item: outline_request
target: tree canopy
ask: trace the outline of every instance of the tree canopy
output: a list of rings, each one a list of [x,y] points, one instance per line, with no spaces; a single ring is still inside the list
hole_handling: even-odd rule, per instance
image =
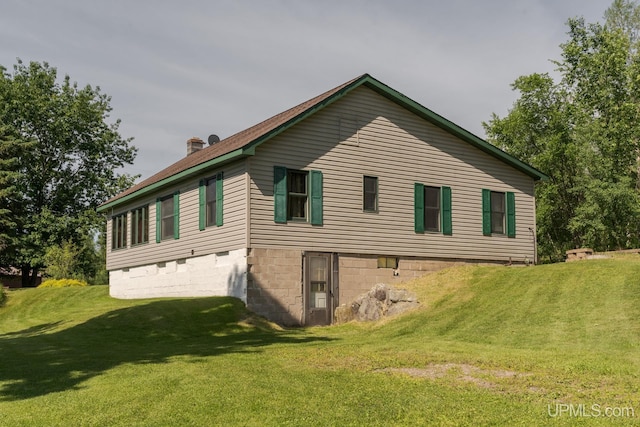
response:
[[[16,183],[19,173],[18,154],[22,144],[12,135],[9,127],[4,125],[0,121],[0,253],[7,249],[16,230],[16,224],[13,219],[12,213],[9,208],[16,196]]]
[[[484,124],[489,141],[506,151],[528,162],[548,175],[551,180],[539,184],[536,189],[539,254],[553,260],[560,259],[565,250],[588,245],[598,251],[637,247],[640,242],[640,156],[640,55],[638,51],[638,31],[640,27],[640,9],[635,3],[624,0],[615,0],[605,14],[606,22],[589,24],[581,18],[568,19],[568,40],[561,45],[561,59],[554,62],[560,77],[557,82],[550,74],[535,73],[517,78],[512,87],[521,94],[505,118],[494,114],[489,122]]]
[[[13,168],[11,174],[11,198],[1,199],[0,209],[10,212],[10,221],[13,225],[13,235],[4,250],[0,251],[0,264],[21,267],[23,271],[34,271],[43,266],[44,256],[48,248],[69,241],[82,246],[90,233],[105,223],[95,212],[95,208],[103,201],[132,184],[134,178],[117,170],[133,162],[137,149],[118,133],[120,120],[109,121],[111,98],[102,92],[99,87],[86,86],[80,87],[66,75],[60,83],[57,77],[57,70],[46,63],[32,62],[28,64],[18,61],[11,72],[0,66],[0,123],[4,123],[9,135],[14,135],[15,139],[0,139],[7,149],[18,155],[7,163]],[[18,148],[18,141],[29,141]]]

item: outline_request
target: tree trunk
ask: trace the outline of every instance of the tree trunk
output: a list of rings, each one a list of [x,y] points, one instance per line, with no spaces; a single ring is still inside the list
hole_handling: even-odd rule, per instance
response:
[[[37,278],[38,268],[33,268],[28,265],[23,265],[21,268],[21,281],[22,287],[37,287]]]
[[[35,267],[33,268],[32,269],[32,273],[30,279],[30,287],[35,287],[38,285],[37,281],[39,268]]]
[[[30,266],[26,265],[22,265],[24,266],[21,266],[21,286],[24,287],[29,287],[30,273]]]

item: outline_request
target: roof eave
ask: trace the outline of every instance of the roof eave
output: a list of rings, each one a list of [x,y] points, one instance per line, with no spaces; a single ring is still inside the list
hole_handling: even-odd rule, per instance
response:
[[[278,135],[341,98],[359,86],[364,85],[390,100],[403,107],[488,154],[506,163],[536,180],[549,180],[548,176],[529,165],[519,160],[441,116],[372,77],[368,74],[364,74],[331,95],[271,130],[246,143],[243,147],[165,178],[130,194],[106,203],[98,208],[98,212],[103,212],[118,205],[132,200],[167,186],[175,182],[192,176],[210,167],[255,154],[256,147]]]
[[[409,98],[394,89],[375,79],[368,76],[364,84],[379,94],[409,110],[415,114],[427,120],[433,124],[454,135],[484,152],[506,163],[529,176],[535,180],[549,180],[548,176],[536,169],[512,156],[468,131]]]
[[[97,208],[98,213],[106,212],[108,210],[123,203],[129,202],[133,200],[144,196],[150,193],[169,186],[177,181],[189,178],[213,166],[217,166],[252,155],[256,152],[252,147],[243,147],[192,167],[176,174],[170,176],[140,189],[127,195],[104,204]]]

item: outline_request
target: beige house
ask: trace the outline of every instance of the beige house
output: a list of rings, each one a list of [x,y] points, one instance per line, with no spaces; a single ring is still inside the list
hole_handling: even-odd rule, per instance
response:
[[[381,281],[390,284],[458,263],[533,263],[536,256],[534,183],[546,176],[370,76],[365,74],[239,133],[207,146],[195,137],[187,142],[189,155],[103,204],[98,210],[107,214],[108,245],[107,256],[111,295],[120,298],[225,295],[241,298],[252,310],[282,324],[331,324],[334,310]]]

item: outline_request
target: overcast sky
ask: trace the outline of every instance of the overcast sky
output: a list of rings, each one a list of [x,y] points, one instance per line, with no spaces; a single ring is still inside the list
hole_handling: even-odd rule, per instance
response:
[[[610,0],[408,0],[378,1],[352,0],[275,0],[249,1],[185,0],[176,1],[0,0],[0,64],[10,70],[17,60],[46,62],[81,85],[101,86],[102,91],[112,97],[112,119],[121,118],[120,135],[134,138],[133,144],[139,148],[137,160],[125,171],[147,177],[186,155],[186,140],[195,135],[205,140],[213,132],[222,139],[366,72],[421,104],[479,136],[485,136],[481,122],[489,120],[493,111],[503,117],[518,96],[509,87],[518,76],[539,72],[553,72],[552,59],[559,59],[559,45],[567,40],[567,18],[581,16],[588,22],[601,21]]]

